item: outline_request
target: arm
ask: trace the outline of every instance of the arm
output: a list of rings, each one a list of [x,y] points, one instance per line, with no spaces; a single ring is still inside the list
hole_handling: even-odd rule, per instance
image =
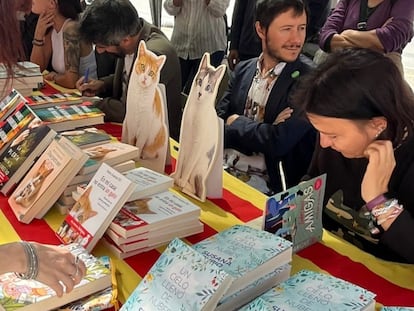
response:
[[[346,43],[342,46],[342,44],[338,44],[332,40],[331,43],[331,47],[333,50],[340,47],[356,47],[367,48],[375,50],[379,52],[384,52],[384,47],[379,39],[377,35],[376,30],[362,31],[349,29],[344,31],[339,35]]]
[[[234,70],[235,66],[239,61],[238,48],[239,50],[239,43],[242,27],[244,20],[245,11],[246,5],[248,1],[236,0],[233,12],[231,29],[230,34],[230,49],[228,57],[228,63],[231,70]]]
[[[205,2],[207,6],[207,10],[212,16],[217,17],[223,17],[224,15],[225,14],[230,2],[230,0],[205,0]]]
[[[216,111],[218,116],[224,120],[224,123],[226,123],[228,117],[237,112],[232,110],[231,104],[231,100],[233,96],[233,88],[235,84],[239,71],[240,67],[236,67],[236,69],[230,73],[230,78],[228,83],[228,87],[225,91],[222,98],[219,101],[216,106]]]
[[[341,0],[336,6],[332,13],[327,19],[325,23],[320,32],[319,46],[323,51],[329,52],[331,48],[331,38],[333,41],[333,35],[340,34],[343,29],[343,26],[348,6],[349,0]]]
[[[30,58],[30,61],[39,65],[41,71],[44,71],[47,67],[51,58],[52,52],[51,37],[51,33],[52,32],[48,31],[53,24],[54,12],[45,12],[40,15],[36,27],[34,34],[34,41],[33,47]]]
[[[164,7],[164,8],[169,15],[176,16],[181,12],[182,2],[186,0],[165,0],[163,5]]]

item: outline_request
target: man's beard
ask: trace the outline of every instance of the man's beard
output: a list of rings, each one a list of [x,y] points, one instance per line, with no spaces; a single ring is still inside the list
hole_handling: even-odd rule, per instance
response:
[[[295,60],[287,59],[286,59],[277,52],[279,51],[276,51],[270,47],[270,44],[268,38],[266,38],[265,49],[266,47],[266,52],[274,61],[278,63],[281,62],[292,62],[296,60],[299,54],[297,56],[295,59]],[[298,45],[294,47],[301,49],[301,47],[302,46]],[[286,46],[282,46],[283,49]]]

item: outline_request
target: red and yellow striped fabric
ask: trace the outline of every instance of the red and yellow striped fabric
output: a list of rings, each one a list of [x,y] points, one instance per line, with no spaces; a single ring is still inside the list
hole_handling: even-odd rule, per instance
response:
[[[414,306],[414,265],[396,264],[381,260],[361,251],[352,245],[325,231],[322,243],[315,244],[294,255],[292,263],[292,274],[304,268],[328,273],[361,286],[377,294],[378,305]],[[266,198],[263,194],[250,187],[239,180],[225,173],[223,179],[224,188],[222,198],[209,200],[203,203],[190,199],[201,207],[201,220],[205,225],[204,232],[187,238],[186,241],[192,244],[212,235],[233,225],[247,223],[260,227],[262,212]],[[7,198],[1,197],[0,202],[1,209],[0,216],[0,244],[21,239],[53,244],[59,244],[54,232],[60,224],[63,218],[57,211],[51,210],[44,219],[35,221],[27,225],[18,222],[7,204]],[[102,244],[98,244],[93,252],[96,256],[107,255],[113,257],[117,271],[119,299],[122,303],[129,296],[145,274],[157,259],[164,248],[157,249],[122,260],[118,259],[107,250]],[[176,156],[173,149],[171,155]]]

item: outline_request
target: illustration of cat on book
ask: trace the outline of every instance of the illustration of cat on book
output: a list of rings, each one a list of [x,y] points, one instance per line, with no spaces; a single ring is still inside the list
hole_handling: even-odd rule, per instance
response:
[[[90,159],[98,159],[103,157],[107,154],[113,151],[115,151],[118,149],[114,148],[110,148],[106,146],[97,146],[93,148],[89,148],[88,150],[85,150]]]
[[[48,175],[52,172],[54,168],[52,163],[47,159],[42,162],[39,168],[25,186],[21,188],[21,190],[14,194],[15,202],[24,207],[28,206],[32,203]]]
[[[135,62],[132,70],[128,89],[127,100],[126,115],[123,123],[122,136],[122,142],[139,147],[140,156],[136,160],[146,160],[151,163],[149,166],[157,171],[163,172],[165,165],[168,143],[168,129],[166,125],[166,116],[164,99],[158,86],[161,71],[166,59],[165,55],[158,56],[147,49],[144,41],[141,41],[138,49],[138,56]]]
[[[176,170],[172,175],[176,184],[186,193],[204,201],[206,194],[206,180],[217,157],[218,144],[219,140],[219,121],[215,109],[216,96],[220,83],[225,72],[225,66],[221,65],[216,68],[210,65],[210,55],[206,52],[202,59],[197,73],[194,79],[186,104],[184,111],[180,136],[180,148],[178,157]]]
[[[155,212],[151,211],[151,210],[148,203],[151,199],[152,198],[143,198],[145,199],[141,199],[129,202],[124,205],[124,208],[131,212],[131,213],[135,215],[144,214],[156,214]],[[142,222],[141,220],[135,220],[128,216],[128,215],[121,212],[115,217],[114,221],[125,227],[130,226],[140,225]]]
[[[14,300],[19,301],[20,299],[24,301],[27,296],[34,296],[39,297],[47,295],[53,295],[53,291],[49,288],[49,292],[47,292],[48,288],[44,287],[35,287],[36,282],[32,281],[34,286],[27,285],[28,280],[22,280],[13,274],[8,274],[9,278],[2,283],[2,291],[4,296],[0,300],[0,304],[3,304],[1,300]]]

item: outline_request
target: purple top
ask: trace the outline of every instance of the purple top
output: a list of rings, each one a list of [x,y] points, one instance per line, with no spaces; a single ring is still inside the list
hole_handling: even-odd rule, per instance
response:
[[[367,30],[376,29],[376,33],[383,46],[386,53],[391,52],[401,52],[413,36],[414,0],[385,0],[377,6],[377,7],[367,20]],[[357,30],[357,23],[359,22],[360,0],[340,0],[332,13],[328,18],[321,30],[319,44],[322,49],[326,50],[327,41],[330,42],[330,38],[335,34],[339,34],[344,30],[350,29]],[[394,17],[392,21],[383,27],[383,25],[390,17]]]

